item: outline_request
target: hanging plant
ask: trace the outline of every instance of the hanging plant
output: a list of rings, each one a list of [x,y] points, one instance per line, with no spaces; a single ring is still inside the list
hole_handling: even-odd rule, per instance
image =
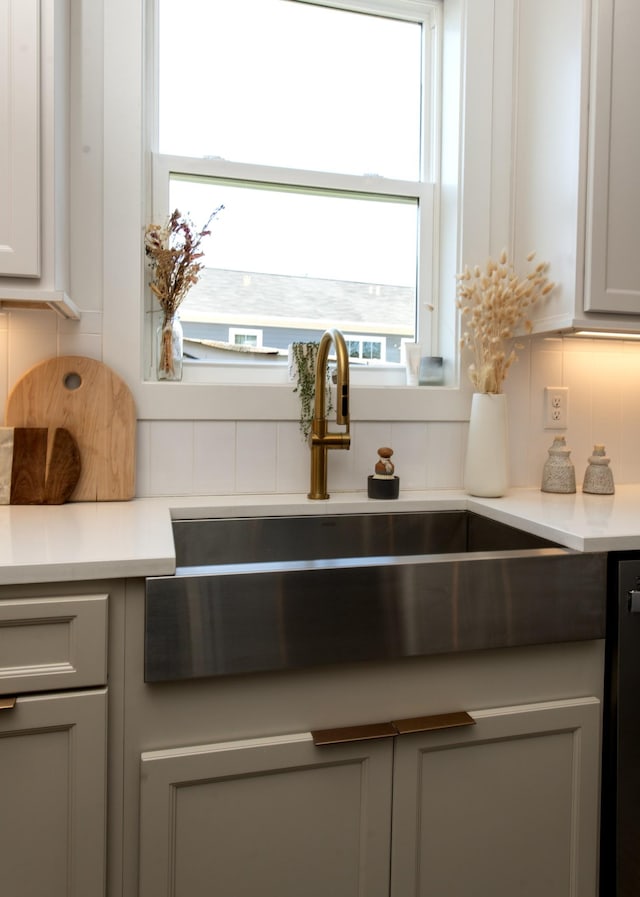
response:
[[[307,342],[295,342],[290,345],[289,360],[289,377],[295,384],[293,390],[299,396],[300,406],[299,429],[305,440],[309,437],[314,416],[316,363],[319,343],[314,341]],[[331,381],[329,365],[326,372],[327,384],[328,406],[327,410],[331,412],[333,405],[330,387]]]

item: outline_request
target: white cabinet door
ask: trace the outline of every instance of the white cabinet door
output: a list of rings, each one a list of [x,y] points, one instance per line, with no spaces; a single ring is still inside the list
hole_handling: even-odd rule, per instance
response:
[[[39,0],[0,0],[0,275],[36,276],[40,275],[40,192],[40,64]]]
[[[0,710],[0,893],[9,897],[103,897],[105,890],[106,792],[106,689],[20,697],[13,708]]]
[[[388,897],[393,738],[316,748],[309,733],[143,753],[141,763],[140,897],[368,897]]]
[[[584,307],[589,311],[640,314],[640,135],[640,55],[637,50],[640,31],[640,3],[636,0],[596,0],[594,7],[592,118],[591,204],[587,224],[587,277]]]
[[[392,876],[391,897],[568,897],[592,897],[596,896],[598,831],[600,703],[595,697],[474,712],[475,726],[399,737],[395,741]]]

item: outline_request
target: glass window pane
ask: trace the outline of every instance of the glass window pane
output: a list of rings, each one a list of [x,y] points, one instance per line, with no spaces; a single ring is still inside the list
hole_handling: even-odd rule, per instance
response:
[[[212,236],[203,242],[205,268],[182,305],[183,317],[209,322],[213,326],[207,336],[212,339],[228,339],[228,328],[271,327],[263,336],[263,345],[281,349],[294,339],[315,338],[301,334],[302,329],[322,331],[328,325],[388,338],[387,359],[400,361],[400,339],[415,339],[417,208],[416,201],[278,187],[175,177],[171,181],[170,203],[200,227],[222,202],[224,209],[212,223]],[[216,322],[227,329],[212,329]],[[355,355],[362,355],[359,343]]]
[[[241,162],[353,174],[369,174],[413,180],[419,178],[421,110],[421,24],[284,0],[246,0],[242,2],[213,2],[209,0],[160,0],[160,68],[159,149],[162,153],[199,157],[217,157]]]
[[[296,339],[316,338],[301,331],[321,331],[328,325],[387,339],[387,359],[399,361],[400,339],[415,339],[417,202],[410,200],[298,189],[224,181],[172,177],[169,205],[188,215],[199,228],[221,202],[225,208],[212,224],[212,236],[203,242],[205,268],[183,304],[183,319],[199,319],[212,325],[206,338],[227,339],[216,327],[263,328],[263,345],[280,349]],[[380,357],[380,341],[369,357]],[[358,342],[355,355],[362,353]]]

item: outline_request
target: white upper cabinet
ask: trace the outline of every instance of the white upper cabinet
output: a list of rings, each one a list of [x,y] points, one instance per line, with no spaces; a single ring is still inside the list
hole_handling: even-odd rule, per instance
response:
[[[68,189],[69,5],[68,0],[0,0],[0,303],[38,304],[53,307],[67,318],[79,318],[78,310],[68,295]]]
[[[591,186],[588,210],[585,309],[589,311],[640,314],[640,110],[640,59],[636,42],[640,33],[640,5],[637,0],[597,0],[594,4],[594,27],[597,38],[593,50],[592,128],[590,146],[590,170]]]
[[[558,288],[534,310],[534,330],[540,332],[583,330],[640,332],[640,228],[637,212],[640,202],[640,57],[634,45],[640,26],[640,3],[632,0],[514,0],[511,179],[511,231],[516,267],[534,250],[538,259],[550,261],[549,275]]]
[[[39,145],[40,96],[39,83],[39,0],[0,0],[0,197],[0,270],[1,274],[35,277],[40,276],[40,254],[38,221],[40,208]]]

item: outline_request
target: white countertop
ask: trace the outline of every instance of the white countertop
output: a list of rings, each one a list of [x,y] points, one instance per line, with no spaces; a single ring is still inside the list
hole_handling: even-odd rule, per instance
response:
[[[326,502],[310,501],[303,495],[200,496],[137,499],[129,502],[73,503],[57,506],[0,506],[0,585],[171,574],[176,568],[170,517],[314,514],[451,509],[468,509],[557,542],[574,550],[589,551],[640,549],[640,485],[618,486],[615,496],[545,494],[536,489],[514,489],[501,499],[476,499],[460,491],[403,492],[396,501],[370,501],[364,493],[335,494]]]

